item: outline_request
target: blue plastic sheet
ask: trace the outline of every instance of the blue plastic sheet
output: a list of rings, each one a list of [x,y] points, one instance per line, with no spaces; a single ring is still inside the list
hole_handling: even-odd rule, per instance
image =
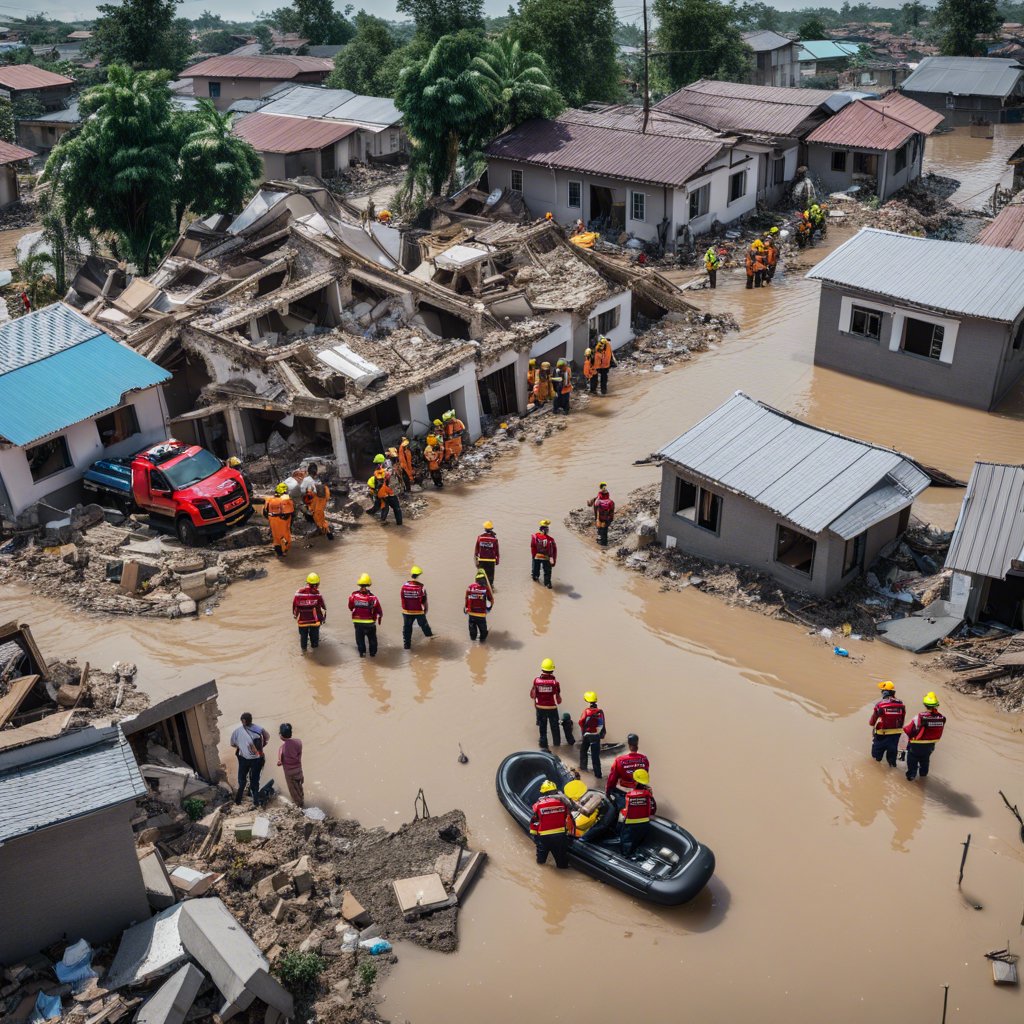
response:
[[[30,1019],[32,1023],[49,1020],[60,1017],[62,1013],[60,996],[50,996],[41,990],[38,994],[34,1009]]]

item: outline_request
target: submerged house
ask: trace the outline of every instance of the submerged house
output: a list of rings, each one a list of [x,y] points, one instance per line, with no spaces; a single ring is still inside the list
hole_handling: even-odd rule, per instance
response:
[[[950,127],[967,125],[982,118],[996,124],[1019,119],[1021,106],[1024,102],[1024,68],[1016,59],[958,56],[930,56],[924,58],[912,74],[899,87],[905,95],[943,115],[945,124]]]
[[[771,575],[788,588],[829,597],[866,570],[883,547],[907,529],[913,500],[929,485],[929,478],[905,455],[810,425],[739,392],[660,451],[663,459],[658,542],[716,562],[741,564]]]
[[[990,246],[916,237],[875,229],[864,229],[817,264],[806,276],[821,281],[814,364],[918,393],[987,410],[993,409],[1024,372],[1024,253],[1005,249],[996,255]]]

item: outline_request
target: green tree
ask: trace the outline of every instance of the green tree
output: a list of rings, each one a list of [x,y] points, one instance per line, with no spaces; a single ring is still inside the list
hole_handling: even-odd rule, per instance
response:
[[[924,5],[916,0],[912,2],[903,4],[901,10],[904,22],[907,26],[918,27],[924,14],[926,13],[927,9]]]
[[[423,59],[429,54],[431,47],[425,40],[415,39],[407,45],[395,50],[383,60],[374,78],[373,95],[391,97],[396,97],[404,69],[415,61]]]
[[[16,120],[30,120],[42,116],[46,111],[45,106],[37,96],[29,94],[17,98],[13,103],[13,115]]]
[[[205,9],[193,22],[196,29],[200,32],[205,32],[211,30],[224,28],[226,24],[221,16]]]
[[[0,141],[6,142],[11,144],[15,143],[15,126],[13,110],[11,102],[7,100],[0,99]]]
[[[36,192],[36,209],[43,231],[43,237],[52,255],[52,265],[54,269],[55,289],[58,296],[64,295],[67,290],[67,262],[69,254],[75,246],[75,241],[64,218],[62,204],[55,185],[51,182],[38,188]]]
[[[823,22],[820,18],[812,16],[802,21],[797,30],[799,36],[801,40],[822,40],[827,38],[827,29]]]
[[[384,20],[361,11],[354,18],[355,34],[349,43],[334,57],[335,69],[324,84],[331,88],[344,88],[363,95],[392,95],[379,92],[381,70],[385,61],[398,47],[390,28]]]
[[[253,36],[260,46],[260,53],[265,54],[270,53],[273,48],[273,39],[271,29],[265,24],[260,23],[255,26],[252,32]]]
[[[780,13],[773,7],[763,2],[743,3],[737,10],[737,23],[745,29],[778,30],[781,23]]]
[[[233,36],[228,30],[216,29],[202,33],[198,40],[198,51],[204,53],[225,54],[236,48],[237,44]]]
[[[511,31],[527,50],[539,54],[547,65],[552,83],[570,106],[576,107],[590,101],[613,102],[621,98],[620,71],[617,61],[618,49],[614,39],[617,26],[613,0],[520,0],[518,13]]]
[[[347,18],[336,10],[332,0],[292,0],[291,6],[279,8],[260,15],[260,19],[275,27],[284,34],[296,34],[308,40],[311,45],[343,45],[353,36],[354,28]]]
[[[561,96],[552,86],[544,60],[539,54],[523,49],[519,41],[504,35],[490,41],[482,53],[473,59],[472,68],[480,76],[485,96],[491,108],[492,134],[500,134],[528,120],[556,116],[564,106]]]
[[[657,61],[658,73],[668,87],[674,90],[700,79],[743,80],[751,69],[752,52],[744,43],[735,21],[736,13],[732,7],[717,0],[654,0],[654,11],[659,23],[657,42],[660,51],[667,51],[667,56]],[[695,47],[694,40],[701,40],[699,49]]]
[[[484,28],[483,7],[483,0],[397,0],[396,8],[399,13],[411,17],[415,24],[417,34],[432,45],[444,36],[467,30],[482,32]]]
[[[104,64],[122,64],[138,70],[167,70],[173,75],[181,71],[193,49],[188,21],[175,17],[180,0],[120,0],[116,3],[106,3],[98,6],[99,18],[95,25],[93,38],[87,41],[83,49]]]
[[[49,253],[42,251],[30,251],[17,265],[16,272],[23,284],[33,309],[38,308],[40,296],[45,292],[53,289],[46,289],[48,273],[47,268],[53,266],[53,261]]]
[[[945,55],[970,56],[984,54],[984,46],[976,37],[993,35],[1002,23],[996,0],[939,0],[932,21],[941,31],[941,52]]]

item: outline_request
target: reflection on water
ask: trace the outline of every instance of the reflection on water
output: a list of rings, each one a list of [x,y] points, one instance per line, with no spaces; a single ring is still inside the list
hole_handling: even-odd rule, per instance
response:
[[[1024,124],[994,125],[994,139],[971,138],[969,127],[958,127],[949,132],[930,137],[926,142],[924,171],[960,180],[960,188],[950,197],[955,203],[969,209],[983,209],[990,205],[995,186],[1009,187],[1013,171],[1007,164],[1007,159],[1024,141]]]

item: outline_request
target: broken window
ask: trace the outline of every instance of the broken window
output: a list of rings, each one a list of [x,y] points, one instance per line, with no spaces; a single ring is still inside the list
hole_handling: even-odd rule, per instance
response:
[[[944,338],[944,326],[907,317],[905,323],[902,348],[906,352],[937,360],[941,357]]]
[[[482,411],[486,416],[497,417],[516,413],[518,409],[518,390],[514,363],[481,378],[479,382],[479,391]]]
[[[676,484],[675,507],[675,515],[694,521],[696,516],[696,509],[698,489],[695,485],[685,480],[677,478]]]
[[[591,343],[602,335],[607,335],[619,326],[621,306],[617,306],[589,319],[589,331]]]
[[[855,570],[863,570],[864,556],[866,544],[866,531],[845,542],[842,575],[845,576]]]
[[[775,561],[806,575],[811,576],[816,549],[816,541],[806,535],[779,524],[777,528]]]
[[[879,340],[881,332],[881,314],[877,311],[861,307],[853,306],[851,312],[849,333],[873,340]]]
[[[63,435],[24,450],[33,481],[37,482],[69,468],[72,463],[66,439]]]
[[[581,208],[582,202],[582,181],[568,181],[568,206],[571,208]]]
[[[631,192],[631,219],[635,221],[644,221],[646,210],[646,195],[641,192]]]
[[[906,169],[908,158],[908,150],[909,144],[905,144],[895,153],[895,173],[899,173]]]
[[[689,197],[689,219],[692,221],[707,214],[709,210],[710,192],[710,183],[707,183],[691,193]]]
[[[729,197],[728,201],[730,204],[744,197],[747,190],[747,171],[745,170],[731,175],[729,179]]]
[[[513,191],[523,192],[523,170],[513,168],[510,172],[510,186]]]
[[[127,405],[114,410],[110,413],[97,419],[96,424],[100,439],[104,447],[111,447],[140,432],[136,411],[134,405]]]
[[[858,152],[854,154],[854,172],[861,174],[873,176],[877,175],[877,154]]]
[[[847,169],[847,165],[848,155],[847,151],[841,150],[832,152],[831,161],[831,170],[834,172],[845,173]]]

